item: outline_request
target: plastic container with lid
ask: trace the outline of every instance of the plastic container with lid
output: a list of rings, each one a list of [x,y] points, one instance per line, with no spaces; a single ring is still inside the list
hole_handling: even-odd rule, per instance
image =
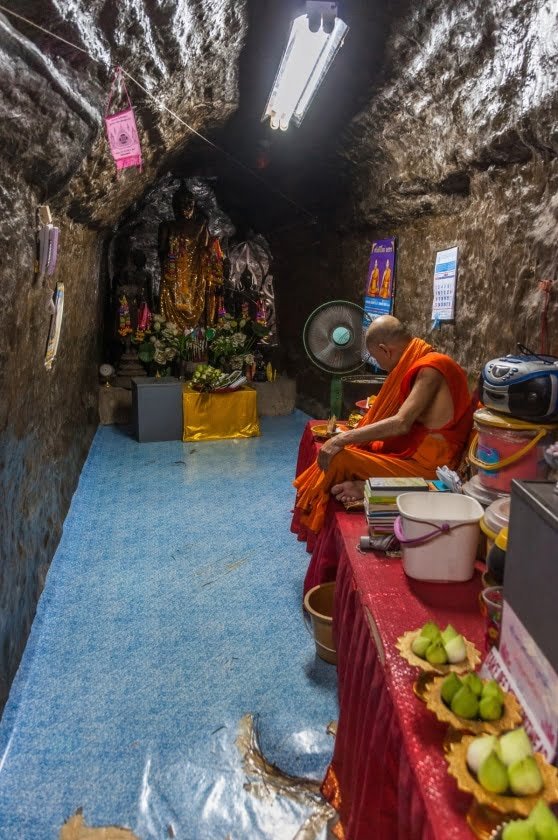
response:
[[[509,493],[507,493],[487,488],[481,483],[478,475],[474,475],[470,480],[464,483],[462,489],[464,494],[477,500],[485,509],[493,502],[500,498],[509,498]]]
[[[509,524],[510,512],[510,496],[504,496],[497,499],[488,506],[480,522],[480,526],[487,539],[487,556],[495,541],[497,536],[503,528],[507,528]]]
[[[555,439],[558,428],[558,424],[539,424],[517,419],[507,415],[500,415],[485,408],[481,408],[474,412],[474,425],[477,433],[472,439],[468,457],[471,464],[479,468],[478,476],[482,485],[489,489],[504,492],[510,492],[512,479],[528,480],[545,479],[548,473],[548,466],[545,461],[544,451],[550,442]]]

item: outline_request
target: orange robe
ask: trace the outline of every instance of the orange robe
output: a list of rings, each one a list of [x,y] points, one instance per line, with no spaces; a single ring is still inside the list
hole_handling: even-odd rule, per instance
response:
[[[465,374],[462,368],[448,356],[435,352],[429,344],[415,337],[410,343],[396,367],[388,376],[372,406],[359,423],[359,427],[394,416],[410,393],[419,370],[424,367],[433,367],[444,376],[453,400],[454,414],[450,422],[439,429],[429,429],[416,421],[407,434],[399,437],[364,444],[347,446],[333,457],[327,471],[322,471],[315,462],[295,480],[294,485],[298,490],[295,506],[299,510],[300,522],[311,531],[318,534],[323,524],[331,487],[346,480],[364,480],[370,477],[391,477],[420,476],[426,478],[436,478],[436,467],[447,465],[452,469],[457,466],[471,430],[473,408]]]

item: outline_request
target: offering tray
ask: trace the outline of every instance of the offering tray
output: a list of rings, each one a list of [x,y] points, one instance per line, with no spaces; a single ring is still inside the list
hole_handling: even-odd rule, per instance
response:
[[[558,800],[558,771],[553,766],[548,764],[544,757],[538,752],[534,756],[543,780],[543,789],[535,795],[525,796],[520,796],[492,793],[484,789],[474,776],[470,773],[466,760],[468,747],[475,737],[471,735],[464,735],[459,742],[451,744],[446,754],[449,774],[454,777],[460,790],[473,796],[477,804],[499,814],[527,817],[539,799],[543,799],[549,805]],[[498,826],[494,824],[489,827],[491,832]],[[469,824],[475,830],[468,817]],[[486,837],[491,836],[489,831]]]
[[[521,708],[515,696],[509,692],[504,692],[503,715],[498,721],[486,721],[478,719],[466,719],[458,716],[445,704],[441,696],[441,687],[445,677],[435,677],[426,684],[423,694],[424,701],[428,709],[434,713],[440,722],[449,724],[454,729],[475,734],[475,735],[486,734],[496,735],[515,728],[521,723],[522,717]]]
[[[402,636],[398,638],[396,646],[403,658],[411,665],[419,668],[423,671],[435,674],[447,674],[451,671],[458,673],[462,673],[466,671],[474,670],[479,663],[481,658],[480,653],[476,648],[473,643],[464,638],[464,641],[467,655],[465,659],[461,662],[453,664],[449,663],[445,664],[432,664],[413,653],[411,646],[416,637],[420,634],[420,627],[419,629],[408,631]]]

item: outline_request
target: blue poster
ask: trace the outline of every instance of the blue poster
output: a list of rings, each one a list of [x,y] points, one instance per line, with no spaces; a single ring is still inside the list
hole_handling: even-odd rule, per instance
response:
[[[393,310],[393,305],[395,285],[395,239],[373,241],[370,256],[364,302],[364,310],[371,315],[392,314]]]
[[[395,286],[395,239],[387,239],[373,242],[371,249],[367,275],[364,302],[365,315],[363,321],[363,332],[362,359],[378,369],[377,361],[371,357],[366,348],[364,339],[367,328],[374,319],[381,315],[392,314],[393,309]]]

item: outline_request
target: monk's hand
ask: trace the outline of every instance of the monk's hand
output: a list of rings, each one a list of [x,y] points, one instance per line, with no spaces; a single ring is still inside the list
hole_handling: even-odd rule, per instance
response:
[[[344,444],[341,438],[341,434],[331,438],[323,444],[318,454],[317,459],[318,466],[323,470],[327,470],[333,457],[344,448]]]

